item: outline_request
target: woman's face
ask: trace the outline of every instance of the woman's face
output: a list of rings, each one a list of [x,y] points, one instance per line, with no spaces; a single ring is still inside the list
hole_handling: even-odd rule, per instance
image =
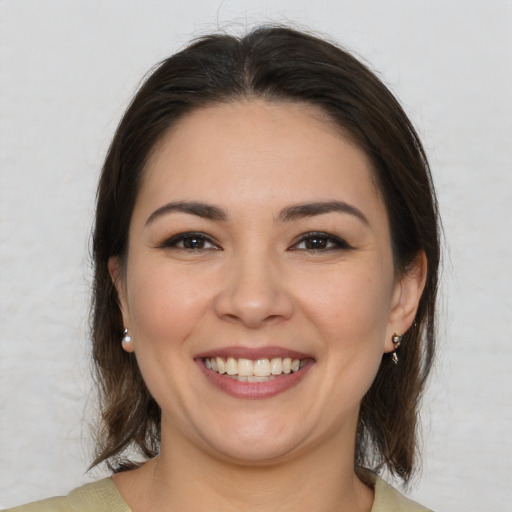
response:
[[[281,460],[319,446],[353,449],[360,401],[372,382],[384,352],[392,351],[392,333],[405,331],[412,319],[408,311],[415,308],[421,287],[410,277],[395,277],[387,215],[366,156],[323,119],[320,112],[308,106],[247,101],[200,109],[184,118],[157,146],[147,167],[130,226],[128,255],[125,270],[113,259],[109,266],[119,291],[124,323],[133,339],[136,357],[147,386],[162,410],[162,439],[194,447],[230,460],[258,463]]]

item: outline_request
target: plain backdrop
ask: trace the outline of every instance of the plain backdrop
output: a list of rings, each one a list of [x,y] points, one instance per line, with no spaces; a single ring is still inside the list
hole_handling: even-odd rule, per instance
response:
[[[95,408],[89,369],[88,314],[90,279],[89,243],[96,179],[111,136],[122,113],[145,72],[158,61],[184,46],[192,37],[219,29],[240,33],[259,22],[288,22],[326,34],[369,62],[399,98],[424,140],[437,186],[446,239],[442,290],[439,362],[424,401],[424,470],[408,494],[436,511],[512,511],[512,229],[512,2],[508,0],[253,0],[108,0],[0,0],[0,490],[0,508],[66,492],[102,474],[98,471],[86,472],[91,459],[90,423]]]

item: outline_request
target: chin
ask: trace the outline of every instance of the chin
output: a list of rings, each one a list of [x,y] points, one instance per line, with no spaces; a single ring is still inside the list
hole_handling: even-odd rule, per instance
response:
[[[273,443],[253,443],[249,446],[236,443],[236,445],[225,446],[217,446],[216,449],[217,456],[229,463],[241,466],[262,467],[276,465],[281,463],[291,458],[294,450],[286,445]]]
[[[257,420],[234,428],[225,428],[220,428],[217,435],[211,430],[204,436],[204,440],[212,451],[219,457],[227,461],[240,465],[271,465],[279,463],[289,458],[294,452],[299,450],[304,441],[304,434],[295,431],[291,426],[277,425],[275,421],[267,421]]]

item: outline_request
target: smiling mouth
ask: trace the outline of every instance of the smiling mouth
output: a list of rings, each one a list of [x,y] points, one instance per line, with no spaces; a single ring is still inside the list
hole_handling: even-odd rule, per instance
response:
[[[270,359],[266,358],[252,360],[250,359],[229,357],[225,358],[219,357],[207,357],[202,359],[206,368],[220,375],[224,375],[238,381],[245,382],[266,382],[282,376],[297,372],[304,367],[306,360],[302,359],[296,359],[287,357],[283,358],[278,357]]]

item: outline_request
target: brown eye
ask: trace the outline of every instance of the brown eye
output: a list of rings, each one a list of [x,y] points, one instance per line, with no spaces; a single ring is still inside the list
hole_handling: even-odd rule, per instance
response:
[[[216,249],[220,248],[206,235],[199,233],[183,233],[174,236],[162,243],[159,247],[166,248],[177,249],[194,251],[198,251]]]
[[[327,238],[323,237],[314,236],[309,238],[304,241],[305,248],[308,249],[313,250],[324,249],[328,247],[329,241]]]
[[[204,249],[205,247],[206,241],[204,238],[196,237],[187,237],[182,239],[182,244],[183,248],[188,249],[196,250],[199,249]]]
[[[325,233],[310,233],[301,237],[301,239],[289,249],[293,250],[322,251],[350,249],[350,245],[342,239],[336,236]]]

